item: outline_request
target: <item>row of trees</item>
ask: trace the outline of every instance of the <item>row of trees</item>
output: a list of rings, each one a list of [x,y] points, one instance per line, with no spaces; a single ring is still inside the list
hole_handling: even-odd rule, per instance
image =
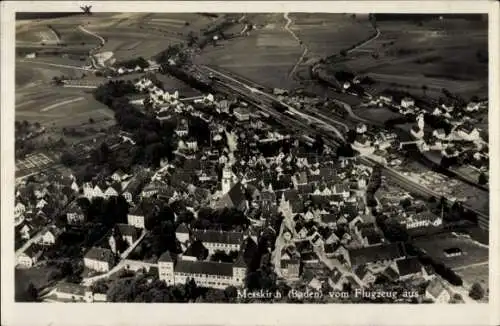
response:
[[[115,64],[115,66],[120,67],[124,67],[128,69],[133,69],[137,67],[138,66],[142,69],[148,68],[150,65],[148,61],[143,57],[142,56],[140,57],[120,62]]]

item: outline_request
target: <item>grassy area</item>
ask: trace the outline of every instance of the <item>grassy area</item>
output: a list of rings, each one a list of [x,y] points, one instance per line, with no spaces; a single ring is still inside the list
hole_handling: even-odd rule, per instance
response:
[[[293,22],[291,28],[309,49],[311,55],[315,56],[324,57],[339,53],[340,51],[351,47],[352,45],[367,39],[374,33],[374,31],[366,15],[330,14],[325,14],[295,13],[290,15]]]
[[[302,50],[299,43],[283,28],[286,22],[282,14],[253,14],[247,19],[257,25],[257,29],[251,32],[249,36],[234,39],[227,41],[222,41],[216,46],[208,45],[197,59],[199,63],[209,64],[218,66],[228,71],[236,73],[269,87],[281,87],[285,88],[298,86],[294,81],[289,79],[288,75],[294,65],[302,54]]]
[[[470,239],[456,237],[450,234],[441,234],[439,235],[434,235],[427,238],[420,238],[416,240],[414,244],[418,247],[424,250],[432,257],[438,261],[442,261],[443,263],[451,268],[455,268],[488,261],[488,248],[483,247],[476,244]],[[458,248],[462,251],[462,255],[455,257],[446,257],[444,251],[444,250],[451,248]]]
[[[463,269],[457,270],[456,273],[461,276],[464,281],[469,284],[473,284],[473,283],[477,282],[485,289],[489,289],[489,264],[485,264],[483,265],[471,266]]]
[[[375,121],[378,123],[383,123],[389,120],[401,117],[401,114],[397,113],[386,108],[361,108],[355,110],[355,114],[363,118],[365,118],[369,120]]]
[[[349,54],[349,61],[343,63],[348,69],[370,75],[377,80],[385,87],[395,83],[411,89],[419,89],[424,85],[428,85],[428,93],[436,96],[444,88],[468,98],[473,95],[487,95],[488,79],[487,81],[488,63],[483,57],[487,57],[487,24],[483,22],[473,22],[460,19],[429,20],[420,25],[413,21],[382,21],[377,24],[381,32],[380,37],[365,45],[360,49]]]
[[[50,283],[49,277],[52,271],[53,272],[58,270],[55,266],[49,266],[45,266],[35,267],[28,269],[16,269],[15,272],[16,286],[19,286],[23,288],[27,287],[31,283],[38,289],[44,288],[46,286]]]

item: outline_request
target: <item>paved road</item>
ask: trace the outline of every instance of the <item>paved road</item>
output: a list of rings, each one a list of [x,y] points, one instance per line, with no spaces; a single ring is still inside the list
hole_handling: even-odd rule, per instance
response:
[[[21,254],[30,246],[34,243],[38,242],[43,235],[45,228],[39,232],[23,244],[23,246],[17,250],[16,250],[15,254],[16,258]]]
[[[125,261],[129,254],[133,251],[146,235],[146,231],[143,230],[143,231],[140,237],[125,251],[120,255],[120,262],[110,270],[106,273],[83,279],[81,283],[81,284],[85,286],[89,286],[101,279],[103,279],[107,278],[114,273],[118,272],[120,270],[125,267],[126,263],[126,261]]]

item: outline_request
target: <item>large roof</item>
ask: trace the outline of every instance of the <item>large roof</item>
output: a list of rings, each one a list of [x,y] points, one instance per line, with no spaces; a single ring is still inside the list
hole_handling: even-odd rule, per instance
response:
[[[401,243],[392,243],[388,244],[349,250],[349,255],[352,266],[358,266],[364,264],[378,262],[376,261],[392,260],[404,257],[404,249]]]
[[[410,275],[418,273],[422,271],[422,266],[419,260],[415,257],[399,260],[396,262],[397,266],[400,276],[403,276]]]
[[[85,255],[85,258],[102,261],[105,261],[111,264],[112,263],[114,262],[114,256],[113,252],[109,249],[96,247],[92,247]]]
[[[193,234],[194,238],[203,242],[208,243],[214,243],[235,244],[241,244],[243,240],[243,233],[241,232],[215,231],[217,230],[193,230]]]
[[[229,263],[223,263],[204,261],[196,261],[180,260],[175,267],[175,272],[178,273],[197,274],[214,275],[227,276],[232,277],[233,273],[233,264]]]

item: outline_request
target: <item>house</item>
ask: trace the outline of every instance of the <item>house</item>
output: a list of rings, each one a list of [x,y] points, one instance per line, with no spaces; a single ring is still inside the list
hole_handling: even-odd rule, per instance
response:
[[[415,101],[412,99],[408,97],[406,97],[401,100],[401,107],[406,108],[410,108],[414,106],[415,105]]]
[[[117,197],[121,191],[121,186],[118,182],[118,184],[114,183],[116,184],[110,186],[105,190],[104,195],[105,198],[108,199],[112,197]]]
[[[350,196],[350,189],[348,184],[342,183],[338,183],[333,186],[331,190],[332,190],[332,195],[339,195],[346,199]]]
[[[376,276],[368,269],[366,265],[360,265],[354,269],[354,273],[358,278],[364,286],[369,286],[375,282],[376,278]]]
[[[247,269],[241,255],[235,263],[225,263],[206,261],[178,260],[175,265],[170,255],[167,251],[159,257],[158,264],[159,279],[165,281],[166,285],[185,284],[188,280],[192,279],[200,286],[220,289],[224,289],[230,285],[239,287],[243,285]]]
[[[61,282],[56,285],[55,289],[42,298],[44,302],[86,302],[87,296],[86,297],[87,292],[86,287],[81,285],[72,283]]]
[[[177,240],[181,243],[186,243],[189,239],[189,231],[185,223],[180,223],[175,232]]]
[[[112,174],[111,179],[116,182],[121,182],[127,180],[130,176],[122,171],[121,170],[117,170]]]
[[[60,229],[55,226],[48,226],[43,232],[42,230],[42,235],[38,242],[39,244],[49,246],[54,245],[61,234],[62,234],[64,230]]]
[[[437,277],[435,277],[429,284],[426,289],[425,296],[427,298],[432,300],[436,303],[449,303],[451,296],[450,292],[446,289],[442,281]]]
[[[297,259],[290,258],[288,259],[283,259],[280,261],[280,265],[282,276],[286,278],[287,279],[298,279],[299,277],[299,273],[300,261]]]
[[[248,207],[248,203],[246,199],[244,186],[239,181],[222,197],[220,199],[216,204],[216,209],[230,208],[234,208],[241,211],[245,211]]]
[[[328,283],[332,288],[335,291],[342,291],[344,286],[345,281],[344,277],[342,273],[338,268],[334,267],[331,271],[328,276]]]
[[[134,177],[128,184],[124,190],[122,194],[122,196],[126,199],[128,203],[133,204],[134,201],[136,197],[140,194],[142,189],[144,185],[144,181],[143,178],[138,177]]]
[[[138,205],[132,209],[127,216],[127,223],[130,225],[140,229],[145,229],[146,225],[145,216],[143,211],[141,205]]]
[[[68,224],[73,225],[83,223],[85,220],[85,215],[83,211],[79,205],[75,204],[68,209],[68,210],[66,215]]]
[[[469,123],[465,123],[467,124],[463,124],[456,128],[456,133],[462,140],[469,141],[476,141],[480,139],[480,131],[471,124]]]
[[[194,239],[202,242],[204,246],[208,249],[211,255],[217,251],[223,251],[227,253],[234,251],[238,251],[243,240],[243,233],[239,232],[218,231],[214,230],[193,230],[192,234]]]
[[[93,247],[84,255],[84,266],[89,269],[99,272],[106,272],[110,270],[114,266],[115,262],[115,257],[113,253],[110,249],[101,248],[97,247]]]
[[[110,245],[113,252],[115,252],[116,246],[116,241],[115,237],[119,235],[122,239],[123,240],[130,246],[139,238],[139,234],[138,229],[131,225],[127,224],[117,223],[110,238]]]
[[[19,234],[20,234],[22,239],[27,240],[29,240],[31,237],[32,231],[33,233],[33,228],[28,224],[23,224],[23,225],[19,230]]]
[[[248,121],[250,118],[250,113],[248,109],[244,107],[238,107],[234,109],[233,113],[234,115],[238,121]]]
[[[14,214],[16,218],[18,218],[22,216],[26,211],[26,207],[23,203],[19,202],[18,202],[15,207],[14,210]]]
[[[480,106],[480,104],[476,102],[471,102],[467,104],[467,106],[463,109],[467,112],[474,112],[479,110]]]
[[[16,256],[16,262],[19,267],[26,268],[30,268],[34,266],[37,263],[43,252],[42,250],[38,250],[34,249],[33,245],[31,245],[23,252]]]
[[[421,212],[411,216],[407,219],[405,224],[407,229],[412,229],[431,226],[438,227],[443,224],[442,223],[442,218],[439,217],[430,212]]]
[[[43,199],[41,199],[37,202],[36,207],[38,209],[42,209],[48,204],[46,200],[42,198]]]
[[[142,189],[142,193],[141,194],[143,198],[147,198],[152,197],[159,193],[160,190],[167,187],[167,184],[163,182],[156,180],[154,180],[148,184]]]
[[[425,272],[423,267],[418,258],[414,257],[410,257],[396,261],[397,271],[399,275],[399,280],[404,280],[412,278],[418,278],[423,276]]]
[[[178,137],[184,137],[188,135],[189,131],[189,127],[188,122],[184,119],[182,119],[174,131]]]

